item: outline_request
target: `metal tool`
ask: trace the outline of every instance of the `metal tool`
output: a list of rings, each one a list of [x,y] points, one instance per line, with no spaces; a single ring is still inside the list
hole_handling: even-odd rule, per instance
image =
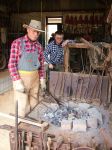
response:
[[[18,133],[18,150],[22,150],[21,145],[21,135],[22,134]]]
[[[100,99],[101,102],[101,92],[103,80],[104,70],[103,70],[101,78],[100,85],[99,89],[98,94],[96,97],[99,99]]]
[[[88,81],[89,79],[87,87],[84,94],[84,99],[85,99],[89,98],[87,97],[90,85],[92,77],[93,71],[93,69],[91,72],[91,65],[90,68],[89,77]]]
[[[94,98],[95,95],[97,91],[96,91],[99,81],[98,83],[99,79],[99,77],[98,75],[95,83],[91,91],[90,96],[90,100],[91,102],[92,98]]]
[[[15,110],[15,141],[16,147],[15,145],[16,149],[17,150],[18,150],[18,100],[16,100],[15,107],[16,105]]]
[[[27,134],[27,139],[29,147],[29,150],[31,150],[32,144],[32,132],[30,130]]]
[[[25,144],[24,146],[25,136],[25,131],[22,131],[22,135],[21,144],[21,150],[25,150]]]
[[[61,101],[60,103],[58,99],[59,98],[54,97],[51,93],[49,93],[51,97],[52,97],[54,101],[58,106],[62,105]]]
[[[42,138],[43,144],[42,142],[43,146],[43,150],[47,150],[47,134],[44,134],[44,131],[42,134]]]

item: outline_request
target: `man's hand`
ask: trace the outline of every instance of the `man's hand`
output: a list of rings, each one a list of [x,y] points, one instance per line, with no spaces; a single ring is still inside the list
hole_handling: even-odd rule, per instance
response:
[[[49,64],[49,69],[53,69],[53,65],[51,64]]]
[[[40,79],[40,83],[42,91],[45,91],[46,89],[46,79],[42,79],[44,78]]]
[[[21,92],[25,92],[25,88],[21,79],[14,81],[13,82],[13,86],[14,90]]]
[[[69,40],[65,40],[62,44],[62,47],[65,47],[69,42]]]

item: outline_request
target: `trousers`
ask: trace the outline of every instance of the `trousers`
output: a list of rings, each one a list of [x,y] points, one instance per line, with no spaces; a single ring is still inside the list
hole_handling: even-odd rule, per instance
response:
[[[19,91],[14,91],[14,99],[17,100],[18,100],[18,115],[23,116],[23,117],[35,107],[39,102],[39,76],[38,71],[33,71],[29,72],[19,71],[20,77],[22,79],[25,89],[25,93],[17,92]]]

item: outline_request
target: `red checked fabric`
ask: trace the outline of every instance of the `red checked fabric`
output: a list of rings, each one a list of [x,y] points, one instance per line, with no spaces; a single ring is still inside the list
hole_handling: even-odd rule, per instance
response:
[[[23,39],[25,42],[25,48],[28,50],[26,51],[30,53],[34,52],[34,51],[37,47],[38,51],[38,58],[40,62],[40,66],[39,71],[40,78],[43,78],[44,76],[44,62],[43,49],[41,45],[38,41],[33,42],[29,40],[29,39],[26,34],[24,37],[19,38],[13,41],[11,46],[10,57],[8,66],[11,77],[13,81],[17,80],[21,79],[20,78],[17,67],[19,59],[20,59],[21,55],[21,38],[23,38]]]

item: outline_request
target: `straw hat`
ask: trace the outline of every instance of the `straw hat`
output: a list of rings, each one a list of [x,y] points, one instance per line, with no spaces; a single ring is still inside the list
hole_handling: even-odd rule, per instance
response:
[[[25,28],[29,27],[33,29],[41,32],[46,32],[42,30],[41,29],[41,22],[36,20],[31,20],[29,24],[30,25],[24,24],[23,25],[24,29]]]

